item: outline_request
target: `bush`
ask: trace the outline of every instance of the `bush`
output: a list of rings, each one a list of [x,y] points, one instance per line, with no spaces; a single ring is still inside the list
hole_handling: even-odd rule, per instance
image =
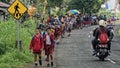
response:
[[[14,48],[14,46],[15,42],[14,44],[15,38],[15,25],[14,21],[10,20],[9,21],[5,21],[1,23],[0,24],[0,48],[4,54],[4,50],[5,51],[10,49],[6,49],[10,47],[10,48]],[[12,41],[12,42],[11,43],[11,41]]]
[[[12,19],[7,20],[9,21],[4,21],[0,23],[0,68],[21,68],[28,63],[32,62],[33,60],[32,61],[32,56],[30,52],[29,51],[29,46],[32,35],[33,36],[35,28],[35,25],[34,20],[29,20],[24,23],[20,24],[20,38],[22,41],[22,51],[20,52],[19,53],[16,47],[15,48],[16,36],[16,22]],[[27,24],[27,28],[26,26]]]
[[[5,49],[2,42],[0,40],[0,55],[4,54],[5,53]]]
[[[19,68],[25,65],[30,62],[32,62],[31,58],[32,60],[31,56],[32,57],[30,54],[26,53],[19,52],[16,50],[12,51],[14,52],[9,52],[2,56],[2,58],[0,60],[0,68],[3,68],[5,67],[5,68],[16,68],[16,67]],[[10,66],[8,67],[7,67],[6,66]],[[4,66],[4,67],[1,67],[3,66]]]

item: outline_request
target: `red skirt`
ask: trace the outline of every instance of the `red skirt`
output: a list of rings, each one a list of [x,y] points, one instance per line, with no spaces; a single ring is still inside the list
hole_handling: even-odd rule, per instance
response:
[[[33,54],[36,54],[40,55],[42,51],[38,51],[40,52],[33,52]]]
[[[45,55],[52,55],[53,53],[54,47],[50,45],[46,45],[45,50]]]
[[[64,30],[62,30],[61,33],[62,35],[65,34]]]
[[[85,23],[86,25],[90,25],[91,23],[91,21],[85,21]]]

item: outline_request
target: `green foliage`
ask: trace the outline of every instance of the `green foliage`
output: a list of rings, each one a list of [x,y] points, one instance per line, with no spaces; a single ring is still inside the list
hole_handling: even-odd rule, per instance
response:
[[[11,0],[0,0],[1,1],[7,3],[11,2],[9,1]]]
[[[63,8],[59,10],[58,15],[63,15],[64,16],[67,12],[67,8]]]
[[[4,52],[5,54],[5,49],[2,42],[0,40],[0,54],[1,56]]]
[[[120,35],[120,30],[119,28],[118,35],[119,37]]]
[[[55,16],[58,15],[65,15],[66,13],[66,8],[61,8],[57,7],[55,8],[54,8],[52,12],[54,12],[51,14]]]
[[[12,51],[14,52],[8,52],[4,55],[2,57],[0,60],[0,68],[7,68],[5,67],[10,68],[17,68],[15,67],[19,68],[22,67],[28,63],[33,61],[30,59],[32,59],[30,54],[29,53],[25,53],[19,52],[16,50]]]
[[[101,14],[107,15],[105,16],[108,18],[112,17],[111,16],[111,12],[106,10],[107,9],[103,9],[101,8],[98,15]]]
[[[42,14],[44,5],[43,1],[41,4],[40,2],[37,6],[38,12],[40,14]]]
[[[48,5],[51,7],[57,7],[55,6],[59,7],[63,4],[64,0],[48,0]]]
[[[7,49],[8,51],[9,46],[12,48],[14,48],[15,44],[14,46],[15,43],[10,41],[15,41],[15,22],[12,21],[14,20],[9,20],[9,22],[7,21],[0,23],[0,40],[1,44],[0,49],[3,51],[0,51],[1,55],[3,52],[4,54]],[[3,49],[3,47],[4,47],[4,48]]]
[[[31,62],[33,61],[32,59],[32,55],[29,51],[29,46],[32,35],[33,36],[35,28],[35,24],[34,22],[36,21],[32,20],[25,21],[25,23],[20,24],[20,38],[22,41],[22,51],[20,52],[19,53],[16,47],[15,48],[16,36],[16,22],[12,19],[7,20],[9,21],[4,21],[0,23],[0,68],[22,68],[22,66],[26,65],[26,64]]]
[[[101,0],[71,0],[69,3],[69,7],[70,5],[69,10],[72,9],[77,9],[81,11],[83,13],[94,13],[98,12],[101,7],[101,5],[103,1]]]
[[[120,19],[120,10],[117,15]]]

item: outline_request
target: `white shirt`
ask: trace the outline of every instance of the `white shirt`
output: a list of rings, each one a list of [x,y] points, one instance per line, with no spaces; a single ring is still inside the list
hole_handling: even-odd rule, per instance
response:
[[[46,43],[47,45],[51,45],[51,40],[49,35],[47,33],[46,38]]]

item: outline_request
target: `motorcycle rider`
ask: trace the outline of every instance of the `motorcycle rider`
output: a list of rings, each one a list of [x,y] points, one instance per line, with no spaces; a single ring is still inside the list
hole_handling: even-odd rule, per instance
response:
[[[102,31],[105,31],[106,34],[108,39],[107,38],[107,43],[106,44],[108,45],[108,49],[107,49],[110,53],[111,45],[111,41],[110,34],[110,30],[106,28],[106,22],[104,20],[100,20],[99,23],[99,27],[98,27],[94,30],[93,31],[93,36],[96,37],[92,40],[92,44],[94,51],[93,52],[94,54],[92,55],[95,55],[97,51],[97,48],[96,48],[99,43],[100,45],[100,41],[99,37]],[[100,33],[100,31],[101,31],[101,32]]]

